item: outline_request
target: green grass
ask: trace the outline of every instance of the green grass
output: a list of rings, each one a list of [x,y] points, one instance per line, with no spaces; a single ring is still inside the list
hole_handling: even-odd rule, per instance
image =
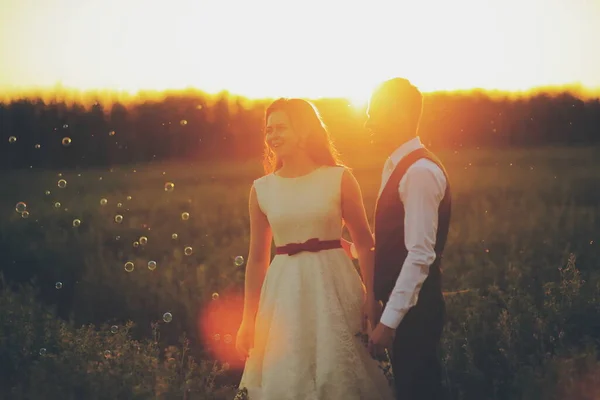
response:
[[[232,398],[232,389],[220,394],[216,387],[234,383],[239,374],[221,371],[222,363],[213,364],[209,355],[210,340],[202,344],[199,326],[214,292],[222,293],[218,301],[226,301],[230,293],[240,293],[244,270],[232,262],[237,255],[247,256],[249,235],[247,200],[252,181],[261,175],[260,162],[208,164],[201,161],[192,165],[169,164],[116,167],[112,170],[52,171],[21,170],[2,174],[3,189],[0,195],[0,264],[7,278],[25,277],[35,272],[37,296],[29,289],[3,289],[0,317],[0,357],[5,371],[1,393],[11,398],[111,398]],[[600,298],[598,271],[600,258],[600,148],[561,149],[524,150],[466,150],[439,152],[450,174],[453,193],[453,216],[445,258],[444,290],[471,289],[466,293],[447,296],[449,319],[444,336],[443,351],[448,390],[459,399],[585,399],[600,391],[600,381],[596,380]],[[360,182],[370,220],[380,179],[381,159],[373,155],[347,161]],[[223,318],[207,334],[235,334],[235,324]],[[14,209],[19,200],[28,203],[29,218],[23,219]],[[54,304],[57,312],[69,316],[67,323],[57,321],[46,305]],[[102,349],[109,347],[122,356],[104,357]],[[132,247],[141,235],[148,238],[147,246]],[[113,323],[122,328],[117,336],[106,332]],[[178,358],[166,354],[168,346],[177,346]],[[174,315],[171,323],[162,322],[162,315],[168,311]],[[136,264],[133,273],[123,270],[127,260]],[[175,183],[173,192],[164,192],[165,182]],[[94,374],[80,373],[92,361]],[[58,189],[57,180],[67,179],[67,188]],[[158,262],[154,272],[146,267],[149,260]],[[185,246],[193,247],[193,255],[184,255]],[[116,214],[123,215],[123,223],[114,223]],[[182,220],[181,213],[190,212],[190,220]],[[71,226],[75,218],[82,220],[78,228]],[[40,347],[47,348],[47,356],[39,356]],[[100,206],[101,197],[109,200],[107,206]],[[79,327],[92,323],[101,328]],[[59,280],[64,288],[54,288]]]

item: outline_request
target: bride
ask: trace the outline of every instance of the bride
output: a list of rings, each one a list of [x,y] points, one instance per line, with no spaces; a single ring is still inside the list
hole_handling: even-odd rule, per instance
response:
[[[239,388],[251,400],[393,400],[393,393],[377,361],[372,359],[357,333],[364,332],[364,315],[374,327],[382,311],[374,299],[372,288],[373,260],[373,240],[364,208],[360,187],[351,172],[339,163],[334,147],[315,107],[309,102],[299,99],[278,99],[268,107],[265,117],[265,175],[253,182],[249,197],[250,228],[251,234],[249,254],[246,269],[243,319],[236,338],[236,349],[247,360]],[[363,281],[342,246],[341,234],[344,223],[347,227],[357,250]],[[271,241],[276,246],[275,257],[271,260]]]

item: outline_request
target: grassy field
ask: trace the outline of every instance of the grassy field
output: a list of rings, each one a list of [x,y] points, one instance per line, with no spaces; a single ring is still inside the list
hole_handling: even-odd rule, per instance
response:
[[[116,167],[112,170],[44,171],[26,170],[1,173],[3,188],[0,195],[0,264],[6,280],[26,280],[35,273],[34,292],[28,287],[10,289],[4,284],[0,302],[0,359],[3,370],[0,394],[13,398],[79,398],[94,399],[141,398],[232,399],[231,385],[240,374],[231,355],[236,326],[244,269],[233,261],[238,256],[246,257],[249,237],[247,198],[252,181],[261,175],[260,162],[209,164],[199,162],[191,165],[173,164]],[[600,393],[596,352],[600,325],[600,148],[579,149],[477,150],[439,151],[450,175],[453,192],[453,216],[445,258],[444,289],[449,292],[468,289],[467,293],[447,294],[449,319],[444,336],[443,356],[447,389],[454,399],[588,399]],[[373,156],[347,160],[360,182],[370,218],[379,184],[382,161]],[[19,201],[27,203],[28,219],[14,209]],[[133,272],[124,270],[127,261],[134,262]],[[148,244],[133,245],[144,235]],[[164,191],[167,182],[174,183],[173,191]],[[173,316],[169,323],[162,319],[167,311]],[[59,179],[67,180],[66,188],[58,188]],[[149,261],[157,262],[154,271],[147,267]],[[55,318],[56,313],[65,317],[67,322]]]

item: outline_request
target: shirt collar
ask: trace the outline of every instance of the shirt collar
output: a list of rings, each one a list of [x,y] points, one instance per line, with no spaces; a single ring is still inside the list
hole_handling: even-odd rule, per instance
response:
[[[424,147],[420,140],[418,136],[404,143],[397,148],[389,157],[392,162],[394,167],[399,163],[401,159],[413,151]]]

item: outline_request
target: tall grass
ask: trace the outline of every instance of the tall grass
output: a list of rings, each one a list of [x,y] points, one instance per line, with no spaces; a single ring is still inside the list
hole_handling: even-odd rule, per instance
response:
[[[0,195],[0,264],[5,277],[0,298],[1,396],[14,399],[233,398],[239,367],[230,338],[237,327],[244,269],[233,260],[247,254],[249,235],[247,200],[252,180],[261,175],[260,163],[208,165],[200,161],[195,164],[138,165],[105,170],[61,171],[17,171],[0,176],[5,189]],[[470,290],[447,296],[448,320],[442,340],[446,387],[454,399],[589,399],[599,393],[597,350],[600,325],[598,268],[600,257],[600,150],[596,149],[543,149],[528,151],[469,150],[439,152],[450,173],[453,192],[453,214],[444,267],[444,291]],[[347,160],[361,184],[370,216],[380,181],[381,159],[373,156]],[[16,202],[27,202],[28,219],[15,211]],[[128,260],[135,264],[132,273],[123,268]],[[166,182],[175,183],[173,192],[163,190]],[[57,188],[59,178],[68,181],[65,189]],[[162,321],[165,312],[173,314],[172,322]],[[158,265],[153,271],[146,266],[151,259]],[[147,237],[147,245],[138,244],[141,236]],[[116,214],[124,217],[121,223],[114,222]],[[81,226],[73,227],[73,219],[80,219]]]

